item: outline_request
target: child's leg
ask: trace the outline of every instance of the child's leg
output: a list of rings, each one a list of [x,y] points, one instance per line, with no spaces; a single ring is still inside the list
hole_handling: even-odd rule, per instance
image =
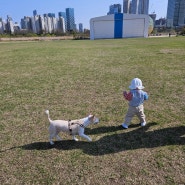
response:
[[[125,119],[124,123],[128,125],[129,125],[133,117],[136,113],[135,109],[136,111],[135,107],[129,106],[127,113],[125,117]]]
[[[144,123],[146,124],[145,116],[144,111],[144,106],[143,105],[139,105],[141,106],[137,107],[137,111],[136,115],[137,115],[139,119],[141,124]]]

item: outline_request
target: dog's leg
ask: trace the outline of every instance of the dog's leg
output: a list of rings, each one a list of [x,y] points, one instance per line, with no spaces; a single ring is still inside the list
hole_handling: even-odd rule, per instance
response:
[[[52,141],[53,137],[53,135],[50,135],[49,140],[50,144],[53,145],[54,145],[54,142]]]
[[[62,141],[62,139],[57,133],[56,138],[58,141]]]
[[[73,137],[72,135],[73,140],[78,141],[78,140],[75,136],[74,134]]]
[[[92,139],[88,136],[84,134],[84,128],[79,128],[79,136],[84,138],[89,141],[92,141]]]
[[[52,125],[50,125],[49,128],[49,141],[52,146],[54,143],[52,140],[56,135],[56,130],[54,126]]]
[[[84,134],[80,134],[79,136],[84,138],[89,141],[92,141],[92,139],[88,136]]]

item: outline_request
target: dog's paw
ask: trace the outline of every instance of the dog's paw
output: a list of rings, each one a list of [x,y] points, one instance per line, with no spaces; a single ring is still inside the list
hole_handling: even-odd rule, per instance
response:
[[[78,141],[78,139],[74,136],[73,135],[73,140],[76,141]]]
[[[52,141],[50,141],[50,145],[54,145],[54,142]]]
[[[75,138],[74,139],[75,141],[79,141],[79,139]]]

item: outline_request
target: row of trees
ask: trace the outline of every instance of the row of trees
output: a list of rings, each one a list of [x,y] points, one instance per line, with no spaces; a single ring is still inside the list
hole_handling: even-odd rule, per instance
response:
[[[151,34],[168,34],[168,33],[176,35],[185,35],[185,26],[183,27],[169,28],[164,27],[154,28]]]
[[[37,36],[42,37],[48,37],[65,36],[73,36],[74,39],[89,39],[90,35],[90,30],[86,29],[85,29],[83,33],[75,31],[68,32],[64,33],[60,32],[56,32],[51,34],[48,33],[44,34],[36,34],[32,32],[30,32],[27,30],[15,31],[14,34],[8,33],[4,32],[6,33],[0,34],[1,39],[2,38],[11,37],[39,37]]]

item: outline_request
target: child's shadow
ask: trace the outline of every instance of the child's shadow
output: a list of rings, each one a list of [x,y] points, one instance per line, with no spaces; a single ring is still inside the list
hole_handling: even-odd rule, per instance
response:
[[[81,149],[86,154],[95,156],[102,155],[111,154],[119,152],[128,150],[132,150],[144,148],[151,148],[172,145],[185,145],[185,126],[182,126],[170,128],[164,128],[152,131],[148,131],[148,128],[157,123],[149,123],[144,127],[140,127],[131,131],[127,130],[123,130],[123,128],[119,126],[115,127],[116,126],[106,127],[101,127],[89,130],[87,130],[88,135],[93,134],[110,133],[96,141],[91,142],[83,141],[85,140],[76,142],[72,140],[63,140],[59,142],[55,142],[54,146],[50,146],[49,142],[38,142],[25,145],[18,147],[14,147],[10,149],[17,148],[21,148],[25,150],[48,150],[53,148],[53,147],[59,150],[66,150]],[[121,134],[116,132],[122,130],[124,131]],[[111,134],[110,132],[115,132],[115,133]],[[5,152],[4,150],[0,152]]]
[[[92,151],[84,149],[86,150],[84,152],[89,154],[90,155],[102,155],[120,152],[121,151],[132,150],[144,148],[151,148],[164,146],[173,145],[185,145],[185,126],[182,126],[170,128],[164,128],[157,130],[152,131],[148,131],[148,128],[157,123],[149,123],[147,126],[143,127],[139,127],[139,128],[129,132],[124,132],[120,134],[115,133],[111,135],[107,135],[101,138],[92,144],[94,145],[91,146],[91,150]]]

